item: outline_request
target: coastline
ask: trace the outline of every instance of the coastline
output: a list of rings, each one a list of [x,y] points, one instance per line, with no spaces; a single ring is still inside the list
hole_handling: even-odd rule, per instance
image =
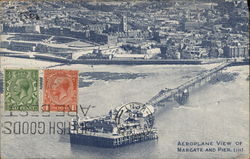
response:
[[[230,58],[224,58],[204,59],[82,59],[76,60],[68,59],[60,57],[52,56],[50,55],[34,54],[32,56],[28,55],[18,54],[11,54],[7,53],[7,54],[3,53],[4,56],[0,56],[1,57],[23,58],[30,59],[40,60],[41,61],[54,62],[66,64],[80,64],[101,65],[200,65],[218,63],[230,60],[233,61],[232,65],[249,65],[249,59],[245,58],[234,59]]]

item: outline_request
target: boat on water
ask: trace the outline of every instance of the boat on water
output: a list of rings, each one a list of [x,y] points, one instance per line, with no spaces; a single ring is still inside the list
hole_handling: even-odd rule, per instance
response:
[[[153,127],[154,123],[154,108],[152,105],[148,105],[135,102],[133,102],[117,107],[109,112],[108,114],[100,117],[88,118],[89,117],[73,119],[70,130],[70,140],[71,144],[78,144],[92,146],[108,148],[113,148],[132,144],[145,141],[158,139],[157,129]]]

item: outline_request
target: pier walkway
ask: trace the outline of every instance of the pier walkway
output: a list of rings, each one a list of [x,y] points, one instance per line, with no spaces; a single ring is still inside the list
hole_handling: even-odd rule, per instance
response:
[[[173,89],[166,88],[162,90],[156,95],[147,102],[149,104],[151,104],[155,106],[161,102],[163,101],[167,101],[175,99],[176,101],[176,97],[184,93],[182,92],[187,92],[187,93],[191,90],[196,87],[198,87],[203,84],[210,80],[214,75],[226,67],[232,64],[234,62],[230,60],[227,61],[223,62],[217,66],[200,74],[199,74],[190,80]],[[179,103],[178,100],[177,102]]]

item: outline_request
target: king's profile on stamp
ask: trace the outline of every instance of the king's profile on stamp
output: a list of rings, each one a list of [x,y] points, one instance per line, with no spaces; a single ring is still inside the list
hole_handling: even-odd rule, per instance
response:
[[[26,69],[6,69],[5,72],[5,101],[5,110],[7,110],[12,111],[12,110],[16,111],[20,110],[21,111],[38,111],[38,97],[39,83],[38,70]]]
[[[78,88],[77,90],[78,84],[78,71],[70,70],[44,70],[44,89],[43,93],[44,98],[43,100],[45,105],[47,106],[45,111],[68,111],[66,112],[72,111],[76,111],[77,102],[77,98]]]

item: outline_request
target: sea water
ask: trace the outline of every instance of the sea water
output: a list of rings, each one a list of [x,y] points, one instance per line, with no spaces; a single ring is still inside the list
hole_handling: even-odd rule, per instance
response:
[[[31,116],[32,113],[27,116],[23,113],[14,112],[15,117],[5,117],[9,114],[3,111],[3,103],[1,106],[1,112],[2,116],[1,121],[2,127],[5,122],[11,122],[11,134],[7,134],[1,133],[1,157],[9,159],[28,158],[116,158],[185,158],[230,158],[243,157],[247,155],[249,151],[248,147],[249,135],[249,82],[247,78],[249,74],[248,66],[236,66],[227,68],[222,72],[235,72],[239,73],[235,80],[226,82],[219,82],[202,86],[191,93],[187,104],[180,106],[174,102],[162,108],[156,115],[155,126],[159,132],[159,139],[154,141],[149,141],[113,149],[100,148],[78,145],[71,145],[69,141],[69,135],[60,131],[63,127],[68,125],[72,117],[67,115],[63,116],[56,116],[62,114],[51,113],[49,117],[44,117],[45,113],[33,113],[40,117]],[[23,59],[1,58],[1,65],[8,68],[11,67],[21,68],[31,67],[43,69],[50,67],[50,69],[68,69],[79,70],[80,74],[79,79],[79,84],[83,83],[79,89],[79,102],[83,107],[92,105],[86,116],[98,116],[107,114],[109,110],[116,107],[129,102],[138,102],[145,103],[162,89],[167,88],[174,88],[200,73],[217,65],[216,64],[204,65],[134,65],[130,66],[114,65],[83,65],[79,64],[69,65],[59,65],[55,63],[42,61]],[[178,152],[178,142],[203,142],[220,142],[242,142],[242,151],[230,152],[219,151],[217,146],[215,152],[211,151],[203,152]],[[29,123],[24,125],[25,132],[17,133],[18,127],[18,123],[14,134],[14,124],[19,122],[21,125],[25,122]],[[46,123],[46,132],[41,133],[40,129],[42,125],[38,123]],[[36,132],[28,131],[27,126],[32,127],[36,127]],[[79,116],[83,116],[80,109]],[[3,126],[1,132],[6,130]],[[42,70],[40,75],[42,79]]]

